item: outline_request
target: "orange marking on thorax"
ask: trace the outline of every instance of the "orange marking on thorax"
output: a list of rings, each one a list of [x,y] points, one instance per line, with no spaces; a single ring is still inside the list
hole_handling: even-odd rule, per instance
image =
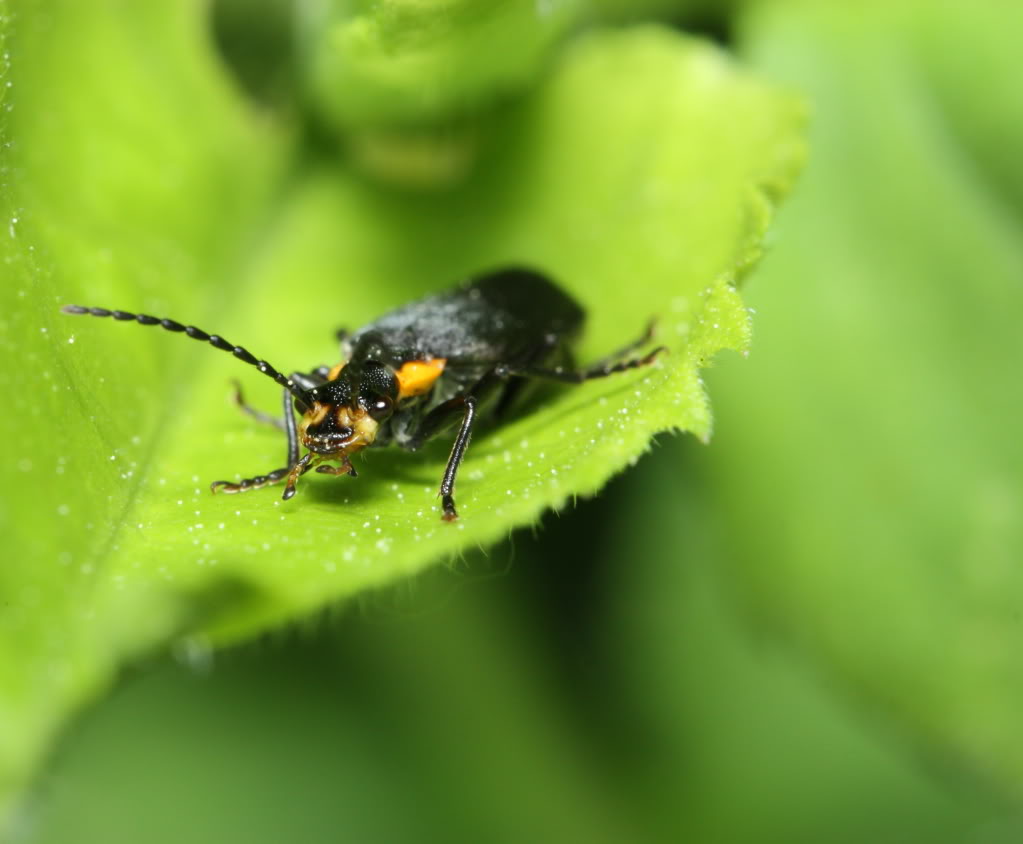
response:
[[[399,386],[399,398],[406,398],[422,395],[428,392],[442,373],[446,364],[446,359],[437,358],[425,361],[410,361],[404,364],[395,373]]]
[[[327,380],[330,381],[336,380],[345,366],[345,362],[340,362],[333,367],[329,372],[327,376]]]

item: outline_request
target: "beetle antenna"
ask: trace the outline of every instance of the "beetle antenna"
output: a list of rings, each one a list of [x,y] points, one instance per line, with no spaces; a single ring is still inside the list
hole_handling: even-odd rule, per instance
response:
[[[253,366],[289,391],[298,401],[303,409],[308,409],[310,405],[308,394],[292,380],[284,376],[266,361],[258,359],[241,346],[235,346],[219,335],[208,333],[194,326],[181,324],[173,320],[118,310],[113,310],[75,305],[66,305],[61,308],[62,312],[73,315],[89,315],[97,317],[110,317],[118,321],[134,321],[142,325],[158,325],[169,332],[184,333],[192,339],[206,342],[218,349],[232,353],[238,359]]]

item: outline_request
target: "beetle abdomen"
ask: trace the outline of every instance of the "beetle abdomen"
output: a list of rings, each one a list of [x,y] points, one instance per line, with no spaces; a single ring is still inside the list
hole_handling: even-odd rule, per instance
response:
[[[570,342],[582,327],[584,312],[580,305],[545,276],[536,271],[523,268],[507,268],[480,277],[455,290],[426,298],[394,310],[359,330],[349,340],[354,349],[366,335],[377,334],[387,338],[389,349],[401,361],[442,359],[469,364],[478,361],[512,361],[552,343],[548,338],[555,338],[558,344]]]

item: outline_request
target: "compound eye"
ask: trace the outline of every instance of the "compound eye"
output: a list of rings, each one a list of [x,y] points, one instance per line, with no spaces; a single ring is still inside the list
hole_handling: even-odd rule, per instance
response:
[[[386,397],[383,397],[372,400],[367,409],[368,413],[374,420],[379,421],[390,415],[393,409],[393,404],[392,400]]]

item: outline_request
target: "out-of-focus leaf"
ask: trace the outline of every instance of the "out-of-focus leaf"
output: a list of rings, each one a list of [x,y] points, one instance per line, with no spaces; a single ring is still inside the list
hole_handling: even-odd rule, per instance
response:
[[[4,286],[5,352],[26,362],[6,380],[15,404],[2,423],[10,455],[4,488],[33,490],[5,501],[11,563],[2,569],[3,619],[2,783],[8,790],[20,779],[68,708],[99,688],[120,661],[184,633],[240,638],[372,585],[389,581],[466,547],[488,543],[576,495],[589,494],[639,455],[655,432],[673,427],[708,434],[710,418],[697,370],[717,349],[745,346],[748,318],[732,285],[756,258],[773,203],[786,190],[801,153],[799,103],[737,70],[714,48],[656,29],[590,36],[574,45],[539,92],[503,116],[474,181],[442,196],[416,197],[371,187],[340,163],[308,166],[283,195],[270,197],[282,145],[241,108],[206,50],[198,4],[157,11],[141,7],[78,7],[68,2],[44,16],[34,5],[22,7],[12,39],[10,238],[5,244],[13,284]],[[339,323],[356,326],[392,306],[504,261],[537,265],[561,280],[592,312],[582,357],[591,359],[631,339],[655,313],[670,352],[656,368],[552,394],[497,432],[479,431],[459,478],[460,523],[444,525],[437,516],[436,491],[448,443],[420,455],[367,453],[359,480],[310,477],[287,505],[272,490],[238,498],[209,496],[209,480],[267,471],[283,462],[280,437],[238,416],[228,399],[228,379],[249,376],[250,398],[273,409],[279,401],[270,384],[228,357],[154,329],[59,315],[57,304],[72,301],[164,314],[222,333],[286,370],[332,361],[332,331]]]
[[[340,126],[357,127],[445,122],[498,99],[535,81],[549,65],[551,48],[578,14],[583,0],[506,0],[496,3],[485,0],[382,0],[374,3],[327,0],[306,6],[302,21],[306,73],[310,90],[321,111]]]
[[[920,769],[909,752],[777,642],[766,643],[721,586],[726,543],[693,458],[703,446],[680,438],[668,442],[593,500],[550,520],[536,539],[521,535],[484,559],[472,553],[463,572],[440,572],[383,592],[311,635],[284,636],[220,653],[198,670],[164,661],[129,679],[79,721],[32,793],[32,844],[97,844],[144,839],[150,844],[214,839],[220,844],[278,842],[300,827],[304,838],[452,844],[543,840],[609,842],[892,841],[961,842],[980,826],[994,844],[1018,841],[1019,825],[1004,822],[997,802],[964,792],[960,778]]]
[[[612,21],[632,21],[656,19],[671,21],[689,29],[695,24],[706,23],[724,24],[731,21],[735,15],[735,8],[749,0],[588,0],[589,15]]]
[[[999,797],[966,786],[960,771],[922,762],[876,711],[862,711],[848,700],[846,687],[779,636],[753,621],[732,590],[730,565],[736,524],[721,517],[718,501],[705,494],[715,467],[706,448],[680,439],[656,450],[640,469],[611,485],[624,499],[604,528],[603,611],[598,611],[594,651],[608,651],[601,675],[615,678],[604,694],[603,705],[631,727],[612,731],[622,745],[618,776],[639,796],[644,816],[656,835],[637,836],[643,840],[736,842],[775,841],[856,844],[867,841],[961,842],[983,825],[998,844],[1017,840],[1019,823],[1005,823],[1005,837],[996,834],[1010,816]]]
[[[1015,47],[1004,32],[1019,31],[1023,9],[1005,4],[868,4],[774,4],[753,15],[748,27],[750,50],[760,68],[810,92],[814,105],[811,165],[754,293],[759,323],[755,357],[747,365],[717,372],[721,426],[710,461],[736,569],[751,604],[805,642],[821,662],[936,753],[938,748],[1017,795],[1023,794],[1023,747],[1019,729],[1023,704],[1023,444],[1016,421],[1023,413],[1019,316],[1023,309],[1023,252],[1018,213],[1005,194],[1023,175],[1020,110],[1004,96],[1011,81],[957,73],[965,65],[1007,69],[1016,63]]]

